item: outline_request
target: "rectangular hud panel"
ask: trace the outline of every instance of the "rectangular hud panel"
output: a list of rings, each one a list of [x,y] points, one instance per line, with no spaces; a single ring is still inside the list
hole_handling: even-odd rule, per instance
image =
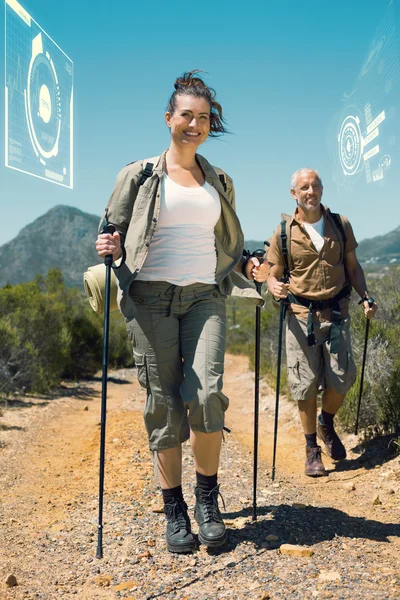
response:
[[[69,188],[73,188],[73,64],[70,59],[16,0],[5,0],[5,26],[6,32],[5,49],[5,163],[7,167],[32,175]]]

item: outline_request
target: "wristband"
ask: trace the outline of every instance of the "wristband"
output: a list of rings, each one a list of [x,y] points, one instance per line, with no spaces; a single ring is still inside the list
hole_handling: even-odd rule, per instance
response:
[[[126,259],[126,251],[124,245],[121,245],[122,255],[117,261],[120,261],[118,265],[117,266],[116,261],[112,263],[112,268],[114,269],[118,269],[125,263]]]
[[[365,295],[359,299],[361,300],[357,303],[360,305],[365,302],[367,301],[371,307],[373,305],[375,301],[373,300],[375,299],[370,296],[369,297]]]

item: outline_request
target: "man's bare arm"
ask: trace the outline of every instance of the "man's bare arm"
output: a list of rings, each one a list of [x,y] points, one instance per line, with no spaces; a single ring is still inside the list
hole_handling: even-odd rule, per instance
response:
[[[273,296],[278,299],[287,297],[289,284],[282,283],[281,279],[284,273],[284,268],[280,266],[269,263],[270,268],[268,277],[267,281],[268,289]]]
[[[354,250],[347,253],[345,257],[345,268],[349,284],[354,288],[361,298],[369,296],[364,272],[357,258],[355,250]],[[364,302],[365,315],[370,318],[374,315],[377,309],[377,305],[375,303],[371,306],[366,302]]]

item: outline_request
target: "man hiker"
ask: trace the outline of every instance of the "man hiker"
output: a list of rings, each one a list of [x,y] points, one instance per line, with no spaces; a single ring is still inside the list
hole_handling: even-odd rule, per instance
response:
[[[368,303],[369,296],[364,274],[356,255],[357,244],[349,221],[343,216],[331,213],[321,202],[323,187],[320,176],[315,170],[303,168],[293,173],[290,191],[298,206],[292,216],[284,215],[284,219],[274,232],[268,253],[269,273],[267,287],[276,300],[287,299],[288,306],[286,336],[288,379],[292,398],[298,402],[300,417],[306,440],[306,452],[305,475],[313,477],[327,475],[321,459],[321,448],[317,443],[317,435],[324,442],[327,454],[334,460],[346,459],[346,450],[334,428],[334,417],[343,402],[345,395],[354,383],[356,376],[356,370],[351,351],[349,306],[351,287],[359,294],[367,318],[372,318],[377,309],[376,303]],[[317,423],[317,395],[322,390],[322,410]],[[287,284],[283,276],[289,277]]]

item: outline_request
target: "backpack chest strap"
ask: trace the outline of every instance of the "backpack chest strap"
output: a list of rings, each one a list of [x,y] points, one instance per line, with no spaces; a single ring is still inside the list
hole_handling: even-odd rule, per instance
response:
[[[309,309],[307,321],[307,340],[308,346],[314,346],[316,342],[315,337],[312,311],[320,311],[328,309],[332,309],[332,321],[329,340],[331,345],[330,349],[332,353],[336,354],[339,352],[340,342],[341,323],[342,321],[341,310],[339,301],[351,294],[351,287],[347,285],[334,297],[327,300],[313,300],[300,296],[289,293],[288,298],[289,302],[295,304],[303,306]]]

